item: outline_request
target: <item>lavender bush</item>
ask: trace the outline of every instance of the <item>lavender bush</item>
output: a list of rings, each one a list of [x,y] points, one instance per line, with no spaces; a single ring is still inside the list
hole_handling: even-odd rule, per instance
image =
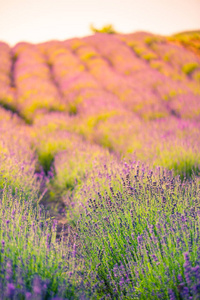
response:
[[[82,216],[78,224],[79,234],[83,249],[85,260],[92,263],[90,278],[95,287],[95,296],[99,299],[104,296],[109,299],[146,299],[188,299],[189,296],[198,299],[199,295],[199,279],[193,275],[199,268],[199,213],[199,183],[194,179],[191,183],[181,182],[180,177],[173,177],[172,173],[158,169],[154,172],[145,167],[126,163],[120,167],[115,165],[111,167],[107,166],[92,177],[77,195]],[[186,262],[184,263],[184,252]]]
[[[32,194],[27,201],[22,188],[14,197],[11,189],[5,186],[1,194],[0,204],[1,224],[0,228],[1,250],[0,258],[1,262],[1,275],[0,279],[1,293],[1,299],[51,299],[55,296],[64,297],[70,299],[75,297],[75,290],[81,282],[78,273],[75,275],[82,267],[81,261],[77,259],[74,251],[76,240],[74,240],[74,246],[69,244],[69,237],[65,241],[63,237],[59,242],[56,238],[56,220],[54,223],[43,208],[39,207],[37,195]]]

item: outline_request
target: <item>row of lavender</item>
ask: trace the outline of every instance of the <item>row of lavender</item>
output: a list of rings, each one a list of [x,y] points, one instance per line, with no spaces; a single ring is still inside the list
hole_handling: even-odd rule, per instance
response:
[[[51,147],[58,150],[48,150],[44,163],[42,161],[44,156],[39,150],[43,148],[42,133],[38,127],[41,121],[37,120],[38,116],[53,110],[64,111],[61,115],[51,114],[52,117],[43,117],[52,121],[60,118],[64,120],[64,130],[81,135],[86,139],[105,147],[119,155],[127,155],[135,153],[137,158],[170,167],[181,168],[188,164],[189,169],[199,164],[197,151],[198,145],[198,124],[191,121],[183,121],[182,118],[199,120],[199,102],[198,87],[193,77],[185,75],[182,71],[184,64],[192,61],[197,64],[199,59],[191,53],[177,46],[167,44],[165,39],[159,39],[147,34],[130,35],[111,37],[104,35],[97,35],[83,39],[74,39],[64,42],[50,42],[36,46],[25,43],[17,44],[10,53],[9,47],[5,48],[7,62],[12,53],[13,61],[12,66],[7,63],[4,73],[9,77],[7,81],[15,87],[15,97],[2,100],[8,105],[11,98],[15,104],[15,108],[25,120],[34,120],[32,135],[34,139],[33,145],[37,147],[39,160],[45,170],[49,170],[57,152],[65,150],[65,146],[55,146],[56,142],[53,136],[57,131],[51,134]],[[148,61],[132,50],[134,43],[141,45],[148,51],[154,51],[155,57],[151,59],[162,60],[167,73],[163,74],[151,68]],[[181,132],[180,128],[185,127],[187,122],[197,129],[192,130],[192,137],[188,140],[189,133],[185,138],[185,129]],[[172,146],[180,143],[184,144],[184,149],[190,148],[190,152],[175,150],[175,154],[170,154]],[[148,120],[157,119],[148,123],[143,123],[143,119]],[[9,67],[13,72],[14,76],[10,78]],[[170,52],[170,60],[164,57]],[[180,77],[174,81],[173,74]],[[164,152],[170,156],[166,160],[166,154],[161,157]],[[71,118],[68,113],[76,116]],[[176,134],[172,134],[173,127]],[[162,58],[161,53],[166,53]],[[198,68],[192,71],[198,72]],[[170,121],[173,126],[169,126]],[[168,137],[172,136],[172,140]]]
[[[143,33],[138,34],[109,36],[105,34],[99,34],[81,39],[74,39],[63,42],[49,42],[37,45],[33,45],[26,43],[20,43],[11,49],[5,44],[1,43],[1,90],[3,94],[0,99],[3,105],[11,106],[20,112],[27,121],[33,121],[36,111],[42,113],[54,110],[59,111],[67,111],[73,114],[77,113],[84,114],[89,101],[90,105],[104,101],[120,109],[124,108],[134,112],[146,120],[166,117],[170,115],[185,118],[198,118],[199,110],[199,60],[198,56],[180,46],[169,43],[166,39]],[[185,110],[185,106],[189,106],[189,110]]]
[[[68,131],[78,133],[88,140],[103,146],[116,154],[126,156],[135,153],[137,158],[166,166],[170,168],[175,168],[183,177],[187,173],[191,175],[192,169],[198,170],[199,161],[198,148],[199,141],[198,137],[199,125],[191,120],[185,121],[182,118],[199,120],[198,108],[199,104],[198,85],[193,79],[182,72],[183,64],[193,61],[197,63],[198,58],[192,54],[177,46],[169,45],[163,40],[154,41],[153,36],[142,36],[143,41],[146,40],[146,48],[152,42],[157,53],[157,60],[161,59],[159,47],[164,48],[166,54],[170,48],[174,55],[170,61],[163,64],[171,70],[167,75],[151,69],[148,64],[139,58],[123,43],[119,42],[119,38],[129,45],[133,40],[137,40],[137,36],[125,36],[109,37],[105,35],[96,35],[83,39],[73,39],[63,43],[53,42],[39,45],[40,49],[47,57],[58,86],[65,98],[70,114],[76,116],[64,118],[64,114],[60,115],[52,114],[43,118],[51,123],[60,118],[64,121],[62,125]],[[175,81],[171,79],[173,70],[175,75],[179,73],[179,78]],[[145,124],[142,120],[159,119]],[[124,75],[123,72],[132,69],[132,73]],[[36,120],[34,124],[39,124],[40,120]],[[135,112],[132,111],[133,105]],[[143,119],[139,118],[142,114]],[[182,56],[179,55],[182,50]]]
[[[0,145],[0,235],[0,260],[1,264],[0,273],[0,299],[4,300],[11,299],[42,299],[80,299],[83,295],[82,287],[84,283],[81,273],[84,268],[84,261],[80,258],[76,258],[76,235],[70,233],[70,225],[68,228],[68,234],[67,238],[62,232],[58,235],[57,228],[59,220],[55,219],[39,204],[46,194],[49,183],[53,175],[50,171],[47,175],[39,168],[35,148],[33,142],[33,131],[31,127],[24,125],[21,118],[3,109],[0,109],[0,134],[1,138]],[[95,159],[100,161],[107,151],[100,152],[100,147],[90,146],[75,135],[65,132],[59,134],[57,148],[61,151],[59,146],[63,145],[65,150],[62,155],[69,158],[62,163],[61,152],[57,158],[60,162],[60,168],[65,168],[66,177],[60,178],[60,188],[65,187],[68,182],[68,188],[75,184],[75,179],[80,183],[89,171]],[[54,181],[54,187],[59,179],[59,171],[58,176]],[[48,144],[43,142],[46,147],[43,151],[48,151]],[[53,149],[55,154],[57,150],[55,146]]]
[[[153,171],[143,164],[134,162],[119,164],[112,162],[104,165],[101,169],[96,168],[92,175],[76,193],[75,198],[81,217],[78,222],[79,235],[82,243],[82,254],[88,263],[87,267],[91,269],[88,284],[92,287],[91,294],[94,298],[101,299],[168,299],[172,300],[179,299],[200,299],[200,275],[199,220],[199,197],[200,189],[199,180],[194,179],[189,182],[181,182],[180,177],[174,177],[172,172],[166,172],[159,168]]]
[[[35,166],[34,153],[28,141],[29,133],[19,119],[7,114],[10,128],[4,118],[0,126],[5,140],[1,144],[1,199],[0,203],[1,223],[0,231],[1,245],[1,276],[0,281],[1,299],[113,299],[185,299],[198,299],[200,295],[199,284],[199,199],[200,187],[198,179],[187,182],[174,177],[171,173],[158,168],[153,171],[136,162],[121,163],[100,149],[88,145],[71,134],[60,135],[60,142],[65,139],[64,146],[68,145],[68,149],[57,154],[55,162],[57,176],[53,179],[50,175],[45,182],[48,186],[48,179],[58,185],[70,188],[74,185],[75,178],[78,186],[70,197],[71,203],[70,217],[76,225],[76,233],[71,235],[69,226],[67,239],[61,234],[60,242],[56,238],[56,223],[52,223],[48,215],[39,205],[39,188],[44,184],[44,177],[39,177],[34,171]],[[18,140],[14,144],[13,135]],[[58,125],[60,120],[51,124]],[[25,136],[27,143],[23,145]]]
[[[11,75],[12,71],[12,65],[11,52],[10,47],[6,44],[2,42],[0,44],[0,62],[1,60],[0,67],[0,104],[12,110],[15,110],[15,104],[14,91],[13,91]]]

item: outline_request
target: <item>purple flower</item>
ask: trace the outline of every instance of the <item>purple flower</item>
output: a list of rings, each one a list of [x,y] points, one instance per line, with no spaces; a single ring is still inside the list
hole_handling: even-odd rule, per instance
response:
[[[30,299],[32,295],[30,292],[26,292],[26,295],[25,293],[26,300]]]
[[[190,295],[189,294],[189,289],[186,287],[184,287],[182,292],[182,296],[186,298],[184,299],[189,299]]]
[[[76,244],[74,244],[73,249],[72,256],[75,257],[76,255],[76,251],[77,247]]]
[[[7,286],[7,293],[8,297],[12,297],[14,295],[15,287],[13,283],[8,283]]]
[[[40,278],[39,277],[35,277],[33,283],[33,291],[35,294],[39,294],[40,295],[42,291],[41,288]]]
[[[191,268],[192,271],[194,272],[198,272],[200,269],[199,265],[195,265],[197,266]]]
[[[54,231],[57,224],[57,220],[53,220],[53,229]]]
[[[169,289],[168,294],[169,292],[170,300],[176,300],[176,297],[172,289]]]
[[[123,287],[123,286],[125,282],[124,278],[122,276],[119,283],[119,285]]]
[[[180,282],[184,281],[183,280],[181,274],[178,274],[178,277],[177,277]]]
[[[139,245],[140,244],[141,244],[143,240],[143,236],[142,235],[138,235],[137,240]]]
[[[154,253],[153,255],[150,256],[154,259],[155,263],[156,261],[157,263],[158,259]]]
[[[192,287],[194,294],[195,295],[199,294],[200,297],[200,284],[197,284]]]

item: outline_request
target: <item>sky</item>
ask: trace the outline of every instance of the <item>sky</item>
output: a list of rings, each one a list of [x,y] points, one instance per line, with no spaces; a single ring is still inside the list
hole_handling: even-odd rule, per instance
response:
[[[90,26],[92,23],[94,27],[101,28],[108,24],[112,24],[116,31],[123,33],[130,33],[138,31],[147,31],[155,34],[168,35],[182,31],[193,30],[200,29],[200,0],[0,0],[0,40],[6,42],[12,46],[18,42],[23,41],[38,43],[50,40],[64,40],[75,37],[83,37],[91,34]]]

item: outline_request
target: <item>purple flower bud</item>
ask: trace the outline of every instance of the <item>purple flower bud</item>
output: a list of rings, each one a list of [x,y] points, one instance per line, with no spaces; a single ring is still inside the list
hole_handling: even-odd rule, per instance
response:
[[[158,260],[155,254],[151,255],[151,256],[155,261],[159,261]]]
[[[77,248],[76,244],[74,244],[73,249],[72,256],[75,257],[76,255],[76,248]]]
[[[170,297],[170,300],[176,300],[176,297],[173,291],[173,290],[170,289],[168,292]]]
[[[189,252],[186,252],[184,253],[183,254],[186,261],[189,260]]]
[[[186,287],[184,287],[182,292],[182,296],[186,298],[187,299],[189,299],[189,289]]]
[[[53,220],[53,229],[54,231],[57,224],[57,220]]]
[[[157,223],[156,226],[159,230],[161,227],[159,223]]]
[[[143,239],[142,235],[138,235],[137,239],[138,243],[138,244],[142,243]]]
[[[51,171],[48,172],[48,177],[51,178],[54,176],[53,172]]]
[[[40,278],[39,277],[35,277],[34,279],[33,286],[33,291],[35,294],[39,294],[40,295],[42,291],[41,290]]]
[[[120,286],[123,286],[125,282],[124,278],[122,276],[119,283]]]
[[[30,299],[32,295],[31,294],[30,292],[26,292],[25,296],[26,298],[26,300]]]
[[[5,241],[3,240],[0,242],[2,243],[2,247],[6,246],[5,245]]]
[[[181,274],[178,274],[178,277],[177,277],[180,282],[184,281],[183,280]]]
[[[14,295],[15,287],[13,283],[8,283],[7,286],[7,293],[8,297],[12,297]]]
[[[198,272],[200,269],[199,265],[195,265],[197,266],[191,268],[192,271],[194,272]]]
[[[196,284],[198,285],[194,285],[192,289],[193,289],[194,293],[194,295],[200,294],[200,284]]]

